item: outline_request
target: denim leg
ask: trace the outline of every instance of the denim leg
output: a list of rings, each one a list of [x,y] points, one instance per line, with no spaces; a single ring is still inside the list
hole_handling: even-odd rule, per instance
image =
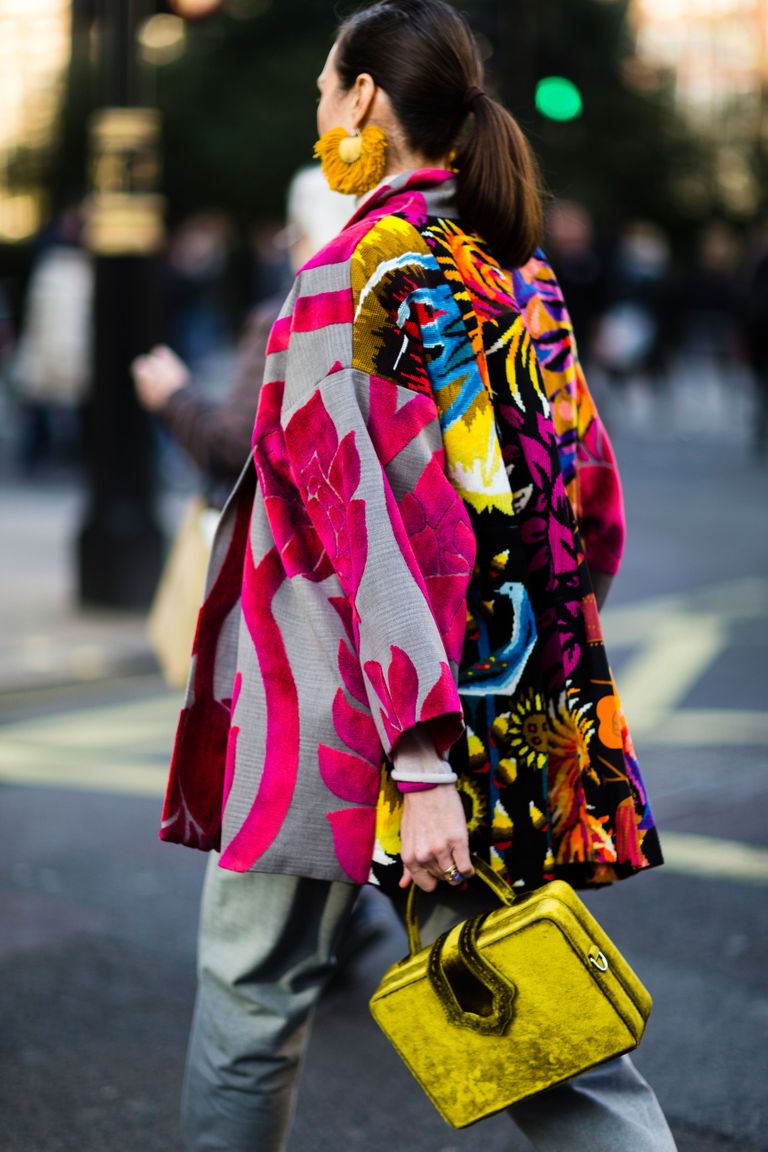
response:
[[[212,852],[203,888],[198,957],[198,989],[188,1050],[182,1101],[182,1135],[187,1152],[276,1152],[284,1147],[292,1115],[296,1085],[310,1018],[325,983],[333,971],[335,951],[358,891],[351,885],[287,876],[233,872],[218,868],[218,857]]]
[[[636,1069],[628,1055],[608,1062],[557,1087],[512,1107],[508,1112],[526,1135],[537,1152],[608,1152],[676,1152],[675,1142],[654,1092]]]

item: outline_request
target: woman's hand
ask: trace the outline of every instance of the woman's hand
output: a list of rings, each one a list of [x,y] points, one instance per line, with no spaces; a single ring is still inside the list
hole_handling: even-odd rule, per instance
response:
[[[452,868],[456,868],[464,880],[475,872],[470,860],[465,812],[458,792],[454,784],[442,784],[428,790],[405,793],[403,815],[401,825],[401,856],[405,867],[399,887],[406,888],[411,881],[426,892],[434,890],[439,880],[446,881]]]
[[[189,370],[182,360],[167,346],[157,346],[148,354],[135,359],[131,367],[136,391],[141,404],[152,413],[163,409],[172,395],[187,385],[189,378]]]

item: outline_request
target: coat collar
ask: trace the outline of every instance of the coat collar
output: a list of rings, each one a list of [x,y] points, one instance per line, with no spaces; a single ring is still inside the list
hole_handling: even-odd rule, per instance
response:
[[[456,179],[453,171],[437,168],[424,168],[400,173],[388,178],[363,198],[345,228],[347,228],[368,218],[377,218],[396,213],[404,213],[409,219],[431,216],[456,218],[458,214],[456,199]]]

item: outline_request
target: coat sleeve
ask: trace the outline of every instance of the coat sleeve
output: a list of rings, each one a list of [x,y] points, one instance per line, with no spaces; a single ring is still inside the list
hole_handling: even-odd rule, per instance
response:
[[[360,702],[369,706],[386,755],[391,758],[402,734],[425,724],[436,749],[443,757],[463,730],[462,708],[455,681],[465,630],[467,587],[474,563],[475,543],[466,510],[445,475],[442,443],[436,407],[432,397],[356,369],[339,367],[283,416],[286,451],[304,509],[341,584],[348,623],[360,669]]]
[[[579,521],[588,568],[593,571],[615,576],[620,566],[625,538],[625,520],[623,498],[618,468],[611,442],[593,401],[574,346],[577,425],[576,473],[578,492]]]
[[[555,272],[544,253],[539,249],[528,264],[512,273],[517,295],[527,319],[545,381],[546,390],[552,404],[564,477],[580,528],[589,570],[613,575],[618,571],[624,544],[625,526],[622,493],[614,452],[587,385],[579,357],[570,316]]]

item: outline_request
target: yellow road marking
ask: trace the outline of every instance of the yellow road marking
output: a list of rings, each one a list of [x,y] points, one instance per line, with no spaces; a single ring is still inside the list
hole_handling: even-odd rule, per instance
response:
[[[627,646],[645,642],[663,620],[670,617],[713,616],[728,622],[740,620],[765,618],[768,614],[768,580],[757,578],[748,578],[695,589],[686,594],[655,597],[626,606],[608,607],[601,615],[608,646]]]
[[[751,710],[714,710],[682,709],[667,716],[660,718],[656,726],[642,733],[643,746],[656,745],[695,747],[752,747],[761,749],[761,759],[768,767],[768,713]]]
[[[163,796],[180,698],[165,693],[155,698],[15,722],[0,728],[0,783],[118,793],[152,797]]]
[[[705,670],[727,645],[729,621],[764,617],[768,611],[768,580],[745,580],[694,591],[690,596],[664,597],[605,613],[607,643],[637,648],[622,669],[618,684],[634,735],[646,744],[677,746],[741,746],[768,747],[768,712],[724,709],[687,709],[678,707]],[[168,757],[181,698],[163,693],[153,698],[12,723],[0,729],[0,783],[158,798],[165,793]],[[668,872],[756,885],[768,885],[768,849],[700,835],[662,832],[662,843]]]
[[[724,621],[716,617],[675,615],[659,621],[656,628],[648,637],[640,652],[626,663],[617,679],[619,691],[635,740],[653,733],[661,721],[671,714],[685,698],[707,668],[726,646],[727,635]]]
[[[603,621],[609,653],[612,645],[634,648],[616,678],[632,734],[639,744],[724,747],[730,745],[768,748],[768,711],[725,709],[688,709],[679,707],[708,668],[728,645],[731,625],[738,620],[764,619],[768,614],[768,580],[748,578],[696,589],[684,595],[658,597],[605,612]]]
[[[37,788],[49,788],[134,796],[158,800],[164,796],[167,776],[167,765],[142,765],[120,759],[89,764],[83,762],[53,765],[30,761],[11,768],[0,759],[0,783]],[[761,886],[768,885],[768,849],[707,836],[661,831],[666,870],[673,873]]]
[[[662,848],[667,868],[671,871],[701,877],[730,880],[745,884],[768,885],[768,849],[732,841],[700,835],[666,832],[661,833]]]
[[[166,763],[157,766],[141,764],[118,758],[101,759],[98,763],[89,764],[84,762],[52,764],[31,757],[25,762],[24,757],[14,757],[15,762],[12,767],[0,758],[0,783],[29,787],[75,790],[132,795],[140,797],[160,797],[164,795],[168,772]]]

